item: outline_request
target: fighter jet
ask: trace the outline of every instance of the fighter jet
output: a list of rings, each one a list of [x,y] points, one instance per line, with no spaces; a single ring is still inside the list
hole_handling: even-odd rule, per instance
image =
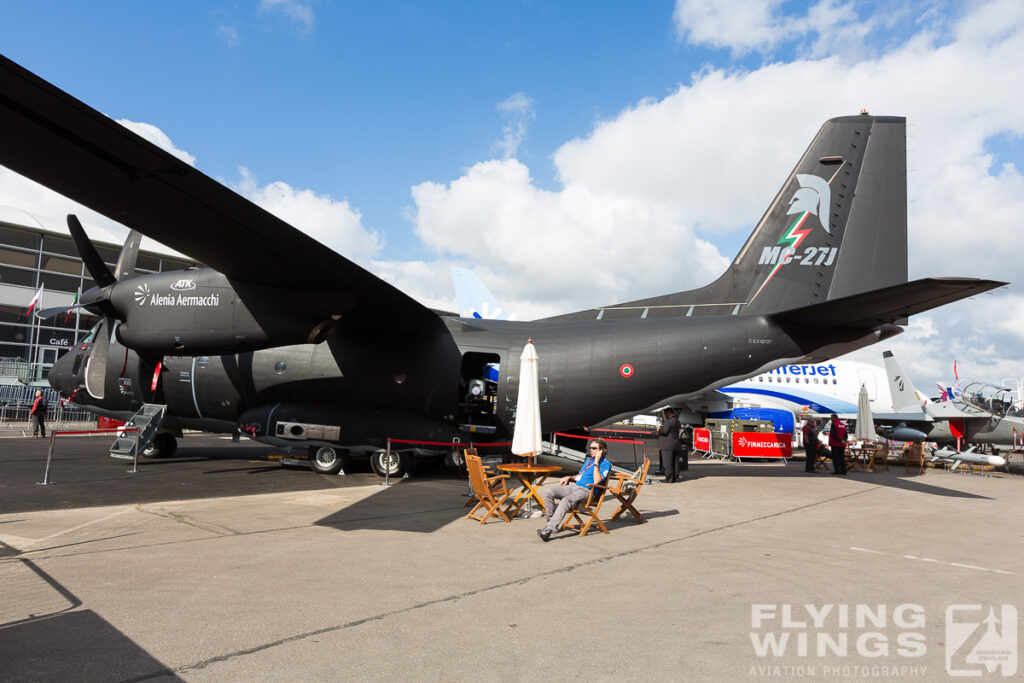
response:
[[[102,318],[88,338],[54,364],[49,381],[63,395],[100,413],[125,420],[150,403],[165,407],[156,445],[172,450],[177,430],[242,431],[263,443],[309,447],[316,471],[334,471],[347,448],[383,447],[389,438],[406,442],[505,441],[515,427],[519,356],[526,340],[532,338],[540,357],[541,424],[549,432],[588,426],[674,404],[786,364],[821,362],[900,333],[907,317],[1005,284],[982,279],[932,278],[907,282],[905,119],[897,116],[846,115],[825,122],[726,272],[708,287],[531,321],[496,321],[439,314],[104,115],[9,60],[0,57],[0,164],[205,264],[208,268],[141,275],[132,273],[130,243],[115,274],[109,271],[74,219],[68,222],[96,287],[81,296],[82,306]],[[399,474],[408,464],[407,453],[386,459],[380,452],[371,459],[379,473]],[[797,192],[802,210],[790,214]]]
[[[960,393],[945,401],[930,402],[920,393],[900,366],[891,351],[884,351],[883,356],[896,414],[874,415],[875,421],[889,424],[902,423],[907,427],[923,432],[927,440],[941,444],[983,444],[1015,448],[1015,437],[1024,433],[1024,417],[1011,414],[1010,403],[998,397],[1008,389],[976,382],[968,384]]]

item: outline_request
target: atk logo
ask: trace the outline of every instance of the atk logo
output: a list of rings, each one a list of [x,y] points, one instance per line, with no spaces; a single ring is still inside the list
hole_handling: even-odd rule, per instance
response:
[[[804,212],[816,216],[826,233],[831,234],[828,217],[831,205],[831,196],[829,182],[820,177],[809,174],[795,174],[801,188],[796,191],[791,199],[787,215]]]
[[[144,305],[146,301],[149,298],[150,290],[147,283],[142,283],[136,287],[134,294],[134,300],[139,306]]]
[[[993,674],[998,669],[1001,676],[1012,676],[1017,672],[1018,660],[1018,642],[1017,611],[1015,606],[1003,604],[997,612],[994,606],[984,606],[980,604],[962,604],[946,607],[945,665],[946,671],[950,676],[967,677],[981,677],[984,673]]]
[[[190,279],[180,279],[170,285],[170,289],[177,291],[188,291],[196,289],[196,284],[194,280]]]

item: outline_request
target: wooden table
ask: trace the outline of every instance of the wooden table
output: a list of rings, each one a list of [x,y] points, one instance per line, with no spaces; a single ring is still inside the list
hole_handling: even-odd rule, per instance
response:
[[[514,498],[510,498],[505,510],[506,515],[511,516],[516,515],[529,500],[536,500],[540,507],[544,509],[544,502],[537,489],[547,478],[550,474],[560,471],[561,467],[554,465],[545,465],[521,463],[511,463],[497,466],[499,470],[510,473],[521,482],[522,486],[517,492]]]

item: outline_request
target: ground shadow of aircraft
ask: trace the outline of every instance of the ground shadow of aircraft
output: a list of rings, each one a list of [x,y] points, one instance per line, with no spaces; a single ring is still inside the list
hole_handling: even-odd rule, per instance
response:
[[[698,289],[524,322],[481,320],[437,313],[104,115],[9,60],[0,57],[1,164],[209,266],[201,269],[140,275],[133,271],[137,237],[134,232],[112,273],[72,216],[68,225],[96,286],[82,295],[80,305],[102,318],[86,340],[60,359],[49,374],[54,389],[101,414],[126,420],[147,403],[166,406],[155,448],[173,451],[175,430],[237,431],[273,445],[309,447],[316,471],[337,471],[347,449],[371,449],[377,472],[400,475],[409,465],[409,452],[383,453],[387,438],[435,442],[506,441],[514,427],[520,350],[531,336],[540,356],[542,425],[551,432],[579,428],[673,404],[785,364],[820,362],[900,333],[907,317],[1004,284],[980,279],[932,278],[907,282],[905,118],[862,114],[831,119],[822,126],[729,268],[714,283]]]

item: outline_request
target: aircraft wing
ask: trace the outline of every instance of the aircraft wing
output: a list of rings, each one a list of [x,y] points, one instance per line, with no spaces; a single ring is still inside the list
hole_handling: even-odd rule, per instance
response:
[[[862,328],[895,323],[900,320],[964,298],[1003,286],[1009,283],[982,279],[966,278],[927,278],[836,299],[774,314],[774,318],[781,323],[788,323],[811,327],[822,326],[830,327],[843,326]]]
[[[0,55],[0,164],[207,265],[235,279],[296,290],[339,291],[339,296],[353,300],[360,316],[380,317],[415,325],[441,325],[436,315],[402,292],[278,218],[106,116]]]

